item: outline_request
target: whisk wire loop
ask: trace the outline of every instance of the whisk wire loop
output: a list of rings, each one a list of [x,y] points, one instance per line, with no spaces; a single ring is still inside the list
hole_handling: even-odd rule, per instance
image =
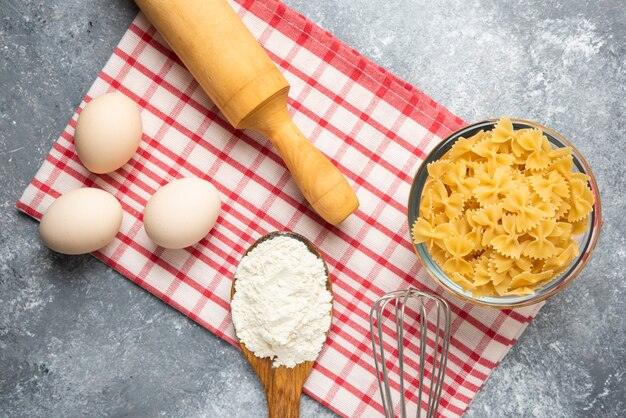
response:
[[[397,412],[400,418],[407,417],[407,402],[405,370],[406,338],[411,338],[412,332],[405,333],[407,312],[414,313],[407,305],[415,299],[418,307],[415,312],[420,317],[416,323],[419,346],[419,376],[410,382],[417,381],[417,394],[412,394],[412,399],[417,398],[417,417],[421,418],[423,405],[426,412],[425,418],[435,417],[441,396],[447,363],[450,332],[450,309],[448,304],[443,298],[411,288],[386,294],[374,303],[370,312],[370,326],[372,346],[383,409],[386,418],[394,418]],[[384,340],[385,330],[390,334],[396,336],[398,382],[399,392],[398,405],[394,404],[390,382],[390,373],[389,366],[396,366],[392,361],[394,353],[389,353],[391,357],[387,356]],[[434,348],[432,354],[432,362],[429,361],[428,341],[434,341]],[[395,330],[384,325],[385,317],[394,317],[390,324],[395,324]],[[429,312],[434,315],[434,324],[429,322]],[[430,328],[434,328],[434,335],[429,339]],[[430,375],[430,388],[424,387]],[[425,390],[429,401],[423,401]],[[408,352],[417,351],[408,349]]]

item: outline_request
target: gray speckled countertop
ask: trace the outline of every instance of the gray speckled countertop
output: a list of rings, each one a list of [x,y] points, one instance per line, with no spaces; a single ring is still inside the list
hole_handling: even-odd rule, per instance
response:
[[[420,88],[468,122],[505,114],[541,122],[566,136],[582,151],[595,172],[603,199],[605,226],[595,255],[583,274],[565,291],[550,300],[491,377],[470,407],[467,417],[555,417],[626,416],[626,231],[626,9],[623,0],[586,1],[412,0],[373,1],[369,0],[289,0],[285,2],[370,58]],[[0,416],[155,416],[182,417],[219,416],[260,417],[265,415],[265,400],[255,375],[239,352],[90,256],[68,257],[50,253],[39,242],[36,223],[14,210],[14,204],[138,10],[130,0],[0,1]],[[303,399],[302,417],[330,417],[334,414],[308,398]]]

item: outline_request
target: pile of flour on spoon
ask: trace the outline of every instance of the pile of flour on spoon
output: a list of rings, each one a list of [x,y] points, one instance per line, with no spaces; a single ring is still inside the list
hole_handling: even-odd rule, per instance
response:
[[[258,357],[272,357],[274,367],[285,366],[290,368],[305,361],[314,361],[323,347],[331,321],[332,296],[327,289],[327,279],[323,261],[307,249],[306,245],[297,239],[286,236],[278,236],[260,243],[241,260],[235,275],[235,293],[231,303],[232,318],[238,338]]]

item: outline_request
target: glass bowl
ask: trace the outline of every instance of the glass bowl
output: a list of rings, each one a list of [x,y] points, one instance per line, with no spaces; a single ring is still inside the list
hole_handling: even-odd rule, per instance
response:
[[[460,298],[477,305],[486,306],[504,309],[526,306],[540,302],[561,291],[578,276],[588,261],[597,243],[602,223],[600,196],[596,182],[590,167],[577,149],[559,134],[538,124],[524,120],[512,119],[514,130],[529,128],[541,129],[554,148],[571,147],[575,171],[587,174],[590,178],[589,184],[595,200],[590,218],[589,225],[585,234],[576,238],[579,243],[580,255],[574,259],[566,271],[537,290],[534,294],[521,296],[498,296],[477,298],[453,281],[432,258],[425,243],[413,245],[418,256],[432,278],[445,289]],[[419,215],[419,209],[423,188],[428,176],[427,165],[441,158],[460,137],[469,138],[481,130],[492,130],[498,120],[487,120],[470,125],[452,134],[435,147],[429,154],[416,173],[409,193],[408,210],[409,231]]]

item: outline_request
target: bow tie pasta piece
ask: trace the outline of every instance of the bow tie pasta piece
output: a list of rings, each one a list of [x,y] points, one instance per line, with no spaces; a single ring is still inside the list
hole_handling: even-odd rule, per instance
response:
[[[433,206],[432,189],[427,191],[423,192],[419,207],[420,213],[420,217],[427,219],[431,219],[434,214]]]
[[[507,271],[513,267],[514,260],[498,253],[494,251],[490,253],[489,260],[489,269],[492,277],[502,274],[506,274]]]
[[[515,132],[514,136],[511,142],[511,152],[515,157],[517,163],[521,164],[525,164],[525,163],[530,152],[520,143],[520,138],[524,138],[526,135],[530,134],[531,129],[522,129]]]
[[[514,184],[511,171],[508,167],[501,167],[496,169],[492,176],[481,173],[479,180],[480,180],[480,186],[476,187],[474,191],[474,195],[482,206],[494,205],[499,203],[502,198],[514,188]]]
[[[508,257],[494,251],[489,254],[489,267],[492,274],[495,275],[503,273],[506,273],[512,269],[523,271],[530,271],[533,265],[532,261],[529,260],[523,257],[516,259]]]
[[[449,197],[443,200],[442,202],[444,209],[446,215],[450,221],[457,219],[461,214],[463,210],[464,206],[465,196],[461,193],[452,193]]]
[[[473,243],[465,238],[458,236],[451,236],[443,240],[446,248],[453,258],[460,259],[469,254],[473,249]]]
[[[520,159],[516,158],[512,152],[512,141],[506,141],[498,144],[498,153],[502,155],[506,155],[506,160],[509,166],[513,168],[517,169],[519,165],[525,162]],[[494,162],[490,161],[491,165],[494,166]]]
[[[568,221],[573,222],[579,221],[589,215],[593,209],[594,197],[586,182],[577,179],[570,182],[571,196],[570,205],[571,203],[571,208],[568,213]]]
[[[531,199],[530,205],[538,210],[541,218],[554,218],[558,205],[550,201],[548,202],[543,201],[539,196],[535,194]]]
[[[535,285],[551,278],[553,273],[552,270],[546,270],[539,273],[523,272],[514,277],[511,282],[511,288],[518,288],[528,286]]]
[[[446,188],[443,182],[439,179],[434,179],[429,185],[428,189],[425,188],[425,191],[430,191],[432,194],[432,204],[434,208],[439,208],[444,207],[444,203],[449,196]]]
[[[491,240],[501,232],[501,227],[500,220],[502,216],[502,205],[492,205],[477,211],[475,215],[473,215],[473,222],[483,227],[482,245],[485,246],[489,244]]]
[[[540,175],[534,175],[527,177],[535,193],[545,202],[550,202],[556,195],[560,200],[569,198],[569,187],[565,178],[555,170],[549,173],[547,178]]]
[[[495,258],[492,256],[490,260],[490,273],[492,277],[492,281],[497,295],[503,296],[512,290],[512,278],[527,270],[522,266],[518,266],[515,260],[509,259],[496,253]],[[508,267],[504,270],[499,264],[498,260],[503,261]]]
[[[555,160],[548,166],[547,171],[556,171],[564,177],[569,178],[573,169],[573,158],[571,154],[569,154]]]
[[[471,152],[484,159],[488,159],[492,158],[498,151],[499,145],[491,140],[491,136],[488,132],[488,134],[483,134],[481,140],[476,142],[471,148]]]
[[[475,288],[474,284],[467,278],[463,275],[460,273],[456,271],[450,273],[450,277],[451,277],[453,281],[460,285],[463,289],[474,290]]]
[[[492,135],[492,141],[495,143],[505,143],[514,138],[514,129],[510,118],[505,116],[500,119],[495,126]]]
[[[458,160],[469,161],[475,160],[478,156],[472,153],[472,146],[482,139],[485,132],[480,130],[479,132],[468,138],[460,137],[445,154],[440,158],[443,160],[454,162]]]
[[[472,146],[471,151],[475,154],[486,159],[486,164],[493,168],[503,166],[509,166],[513,164],[515,157],[509,153],[504,153],[500,152],[501,144],[494,142],[490,133],[486,133],[483,137],[483,139]]]
[[[450,169],[453,164],[451,162],[444,160],[439,160],[428,164],[427,169],[429,176],[435,179],[442,179]]]
[[[529,230],[538,224],[541,220],[543,216],[543,212],[538,208],[530,204],[531,194],[528,186],[524,185],[510,192],[503,202],[503,208],[510,212],[517,214],[516,221],[516,229],[521,232]]]
[[[457,219],[455,221],[451,222],[453,224],[455,233],[460,236],[464,236],[471,232],[474,228],[470,224],[467,218],[466,213],[465,213]]]
[[[507,270],[502,271],[498,272],[495,266],[490,262],[488,269],[493,285],[497,288],[501,288],[501,292],[498,293],[505,292],[508,288],[508,284],[510,283],[510,278]],[[501,284],[506,283],[506,287]]]
[[[579,248],[575,242],[569,244],[565,249],[559,249],[560,252],[556,255],[550,258],[546,259],[542,268],[554,270],[556,272],[560,272],[566,268],[574,259],[579,253]]]
[[[522,148],[528,152],[533,152],[542,149],[542,142],[543,132],[538,129],[524,129],[517,137],[517,142]]]
[[[573,229],[572,223],[556,221],[555,227],[550,235],[551,238],[566,239],[571,238]]]
[[[565,271],[579,253],[579,247],[573,237],[588,230],[595,197],[588,185],[589,177],[583,173],[574,173],[572,148],[553,148],[541,129],[528,129],[514,130],[511,120],[505,117],[500,120],[491,131],[480,131],[470,138],[459,138],[441,160],[429,164],[427,168],[429,176],[425,184],[420,205],[420,216],[412,227],[414,243],[425,243],[432,257],[453,280],[476,297],[532,294],[535,290]]]
[[[451,275],[456,274],[465,275],[470,276],[473,272],[472,265],[468,261],[464,259],[451,258],[446,261],[442,267],[443,271]]]
[[[512,281],[511,277],[507,274],[505,272],[505,277],[500,281],[496,284],[496,281],[492,282],[494,283],[494,287],[498,296],[505,296],[509,290],[511,286],[511,281]]]
[[[572,227],[572,230],[571,235],[580,235],[586,232],[589,227],[589,215],[578,221],[574,222],[571,223]]]
[[[463,161],[459,161],[449,165],[445,174],[443,177],[443,182],[450,187],[451,191],[461,193],[465,198],[469,198],[472,194],[475,187],[479,184],[479,180],[475,178],[467,176],[467,164]]]
[[[501,219],[502,215],[502,205],[498,204],[493,204],[495,205],[488,206],[476,211],[475,215],[472,218],[472,220],[475,224],[493,228]]]
[[[465,215],[465,216],[467,220],[467,224],[473,229],[481,229],[482,231],[482,224],[478,222],[477,223],[476,216],[480,213],[482,213],[484,209],[477,208],[475,209],[470,209],[466,210]],[[484,220],[480,217],[479,220],[483,220],[484,223]]]
[[[477,287],[476,288],[472,290],[472,296],[476,298],[478,298],[496,295],[498,293],[492,283],[487,283],[487,284]]]
[[[463,274],[471,275],[473,272],[473,266],[466,260],[462,258],[469,254],[473,249],[473,243],[465,238],[457,236],[452,236],[444,240],[444,243],[447,250],[453,258],[450,259],[442,266],[443,270],[451,274],[457,272]]]
[[[571,208],[571,203],[570,205],[569,200],[562,200],[559,204],[555,212],[555,218],[561,220],[561,219],[565,219],[566,221],[566,216]]]
[[[476,134],[469,138],[459,138],[451,148],[446,154],[445,156],[449,158],[449,160],[453,162],[458,160],[462,158],[466,161],[471,161],[471,156],[470,154],[472,146],[474,145],[482,139],[484,135],[484,131],[481,130]]]
[[[484,228],[478,223],[473,220],[473,216],[477,213],[477,210],[468,210],[462,215],[461,219],[464,219],[463,228],[459,227],[458,232],[474,244],[474,251],[479,251],[485,248],[482,242],[482,238],[484,233]]]
[[[450,236],[455,232],[453,225],[447,223],[438,225],[435,227],[429,223],[426,219],[420,217],[417,219],[412,228],[412,233],[414,241],[417,244],[433,240],[438,241],[442,241],[449,236]]]
[[[503,255],[514,258],[519,258],[521,254],[521,247],[519,241],[519,233],[517,233],[515,223],[516,215],[505,215],[502,216],[502,221],[503,233],[493,238],[489,244],[498,252]]]
[[[552,162],[567,156],[572,155],[572,148],[570,147],[563,147],[559,148],[556,148],[551,150],[549,153],[550,158]]]
[[[586,184],[590,181],[590,177],[587,175],[583,173],[570,173],[569,179],[571,180],[569,181],[577,180],[581,181]]]
[[[489,272],[489,258],[486,256],[482,256],[478,258],[476,263],[474,266],[473,276],[474,280],[474,286],[477,288],[481,286],[485,285],[493,281]]]
[[[439,212],[441,213],[436,213],[433,218],[433,222],[435,225],[439,225],[447,223],[450,220],[445,212]]]
[[[528,243],[524,250],[524,255],[534,259],[545,259],[553,256],[557,251],[556,247],[548,238],[556,226],[556,223],[554,219],[549,219],[540,222],[537,226],[528,232],[529,235],[535,239]]]
[[[548,139],[544,136],[542,131],[538,129],[532,129],[527,131],[518,138],[518,144],[527,151],[529,152],[525,165],[525,168],[529,170],[541,170],[547,168],[552,161],[550,157],[550,153],[552,149]]]
[[[438,245],[433,245],[429,250],[430,254],[433,259],[439,266],[443,266],[448,259],[450,258],[450,254],[443,248]]]
[[[510,212],[519,213],[523,207],[527,206],[530,200],[530,191],[527,186],[523,186],[516,189],[511,192],[502,203],[504,209]]]
[[[522,271],[528,271],[532,269],[533,265],[533,260],[530,259],[522,256],[519,258],[514,260],[514,265]]]
[[[486,162],[481,161],[477,162],[473,162],[471,168],[472,173],[474,177],[478,179],[480,183],[489,183],[494,175],[495,169],[491,170],[489,169],[492,168],[487,166]]]

